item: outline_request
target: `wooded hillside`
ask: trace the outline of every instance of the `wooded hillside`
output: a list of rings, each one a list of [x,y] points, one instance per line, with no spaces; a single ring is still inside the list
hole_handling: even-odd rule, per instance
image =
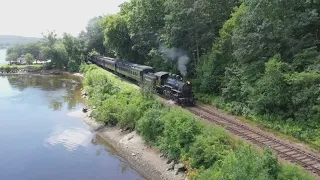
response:
[[[3,48],[11,46],[17,44],[26,44],[38,41],[42,38],[28,37],[26,37],[10,35],[0,35],[0,48]]]

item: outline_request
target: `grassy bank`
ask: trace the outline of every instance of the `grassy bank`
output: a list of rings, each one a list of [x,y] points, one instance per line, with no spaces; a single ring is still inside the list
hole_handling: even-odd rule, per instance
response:
[[[44,66],[41,64],[36,64],[34,65],[4,65],[0,66],[0,72],[13,72],[23,69],[40,69]]]
[[[93,108],[93,116],[98,120],[107,124],[118,125],[123,128],[136,129],[145,140],[150,144],[158,148],[169,158],[182,161],[187,164],[189,171],[189,178],[196,179],[263,179],[315,179],[299,167],[279,163],[274,153],[269,150],[264,152],[260,152],[247,144],[234,139],[223,129],[219,127],[205,125],[192,114],[183,109],[177,108],[168,108],[153,98],[152,93],[146,89],[139,90],[130,84],[119,79],[112,74],[101,69],[94,65],[82,65],[81,70],[85,75],[84,87],[89,95],[89,106]]]
[[[243,120],[249,123],[259,126],[268,130],[287,139],[295,141],[303,141],[307,145],[316,151],[320,153],[320,139],[317,137],[320,137],[320,121],[316,119],[312,119],[304,121],[299,121],[290,119],[284,120],[284,119],[272,116],[262,116],[254,115],[248,108],[243,108],[243,104],[237,103],[236,102],[232,103],[228,103],[223,100],[223,98],[212,95],[202,94],[198,93],[197,96],[198,100],[204,103],[209,104],[223,110],[227,113],[235,115],[241,116],[239,119]]]

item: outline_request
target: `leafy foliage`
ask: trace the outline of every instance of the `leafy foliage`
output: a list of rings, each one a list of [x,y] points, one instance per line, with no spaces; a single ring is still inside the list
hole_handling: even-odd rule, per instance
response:
[[[33,64],[34,60],[35,60],[32,54],[28,53],[24,56],[24,57],[28,65],[29,64]]]
[[[195,140],[196,135],[200,133],[200,125],[196,121],[193,115],[190,114],[181,110],[171,109],[168,113],[161,118],[164,122],[164,130],[163,135],[161,139],[160,149],[166,152],[167,156],[175,159],[181,157],[182,154],[188,152],[191,145]]]
[[[161,120],[162,112],[161,110],[157,109],[151,109],[146,112],[145,112],[143,116],[137,123],[137,129],[138,131],[146,141],[152,144],[155,144],[159,139],[163,133],[164,126],[164,122]]]
[[[100,17],[95,17],[89,20],[89,21],[86,28],[86,32],[82,32],[80,35],[80,39],[84,39],[84,40],[86,43],[86,52],[89,52],[94,49],[100,54],[106,54],[107,52],[107,50],[103,43],[104,43],[104,29],[102,24],[104,17],[102,16],[98,16]]]
[[[105,44],[109,47],[110,47],[112,51],[114,51],[116,55],[120,58],[129,59],[131,59],[131,61],[138,61],[137,57],[136,56],[136,52],[132,50],[132,41],[129,32],[128,26],[123,16],[117,15],[111,15],[113,16],[109,16],[104,20],[105,30]]]
[[[149,144],[157,146],[169,158],[183,161],[189,166],[190,170],[194,169],[195,174],[191,177],[195,179],[282,179],[290,178],[307,179],[314,179],[299,168],[280,164],[272,151],[266,150],[262,155],[257,151],[250,147],[246,146],[227,135],[223,129],[213,126],[209,126],[202,124],[191,114],[181,109],[175,108],[166,108],[154,99],[143,95],[144,92],[140,91],[130,84],[122,81],[112,74],[102,70],[94,65],[88,65],[82,64],[80,69],[85,75],[85,88],[89,95],[89,102],[90,106],[94,107],[93,116],[98,120],[113,125],[118,125],[123,128],[136,129]]]
[[[202,133],[197,136],[196,137],[195,142],[193,143],[187,156],[191,157],[190,158],[190,164],[192,168],[204,168],[206,169],[210,167],[217,162],[222,159],[228,154],[232,151],[232,143],[231,139],[222,128],[220,128],[213,126],[209,126]]]
[[[210,169],[206,170],[199,174],[200,175],[195,178],[200,180],[211,179],[215,180],[216,179],[222,180],[226,179],[242,180],[240,179],[257,180],[255,179],[264,180],[270,180],[283,179],[284,177],[288,179],[315,179],[307,173],[302,173],[296,174],[290,170],[293,169],[299,171],[297,167],[291,166],[279,166],[278,162],[275,156],[271,152],[267,150],[262,156],[255,151],[249,146],[245,146],[240,148],[233,153],[229,153],[225,158]]]

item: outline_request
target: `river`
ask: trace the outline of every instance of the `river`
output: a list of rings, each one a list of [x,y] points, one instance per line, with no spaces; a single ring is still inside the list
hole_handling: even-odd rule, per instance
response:
[[[44,76],[28,75],[16,76],[0,76],[0,141],[1,146],[0,151],[0,180],[40,179],[53,180],[74,179],[79,180],[83,179],[112,180],[143,179],[136,171],[131,168],[125,160],[118,155],[116,151],[112,148],[96,134],[90,130],[90,127],[83,122],[81,118],[70,116],[70,113],[80,109],[84,106],[80,91],[81,85],[76,77],[62,76]]]
[[[0,65],[2,65],[6,63],[5,59],[6,57],[6,49],[0,49]]]

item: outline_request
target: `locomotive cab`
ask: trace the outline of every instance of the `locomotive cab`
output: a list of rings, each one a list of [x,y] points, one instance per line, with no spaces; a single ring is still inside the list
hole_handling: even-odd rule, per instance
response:
[[[156,83],[157,87],[163,86],[166,82],[167,78],[168,80],[169,74],[168,72],[158,72],[154,74],[156,77]]]

